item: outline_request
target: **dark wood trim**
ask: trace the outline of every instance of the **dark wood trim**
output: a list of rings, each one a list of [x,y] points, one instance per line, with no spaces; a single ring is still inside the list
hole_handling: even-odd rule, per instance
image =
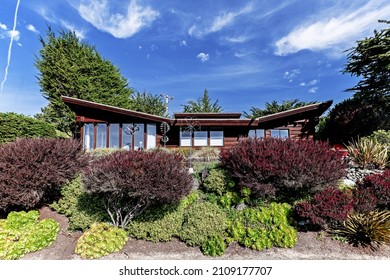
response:
[[[96,149],[97,139],[97,124],[95,123],[93,123],[94,127],[94,133],[93,137],[94,141],[93,145],[93,149]]]
[[[121,122],[119,125],[119,146],[121,149],[123,145],[122,140],[122,132],[123,134],[122,129],[123,124]]]

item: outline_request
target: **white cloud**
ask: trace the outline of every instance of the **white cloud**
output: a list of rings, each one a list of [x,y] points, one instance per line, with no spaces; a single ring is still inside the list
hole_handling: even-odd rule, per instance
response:
[[[317,84],[319,81],[316,79],[313,80],[309,82],[308,83],[309,86],[313,86]]]
[[[238,17],[244,14],[247,14],[253,11],[253,7],[251,3],[240,10],[235,12],[221,12],[213,21],[208,27],[202,27],[200,28],[195,25],[194,25],[188,30],[188,34],[192,36],[198,37],[202,37],[210,33],[213,33],[221,30],[225,27],[229,25],[233,24],[237,17]]]
[[[312,94],[317,93],[318,89],[318,87],[313,87],[309,89],[309,93],[314,93]]]
[[[57,22],[56,21],[56,17],[52,11],[47,9],[47,8],[43,6],[40,6],[35,8],[36,12],[40,15],[47,21],[53,23]]]
[[[18,41],[20,38],[20,32],[17,30],[11,30],[4,33],[10,38],[13,37],[13,40]]]
[[[204,52],[200,53],[197,55],[197,59],[198,57],[201,61],[203,63],[209,60],[209,54],[203,53]]]
[[[0,29],[7,30],[7,26],[4,24],[0,23]]]
[[[26,27],[28,30],[34,33],[39,33],[39,31],[35,28],[36,27],[31,24],[28,24]]]
[[[72,24],[66,21],[62,20],[60,21],[63,26],[69,30],[74,32],[76,36],[80,39],[85,39],[86,37],[85,31],[80,29],[78,29]]]
[[[284,76],[283,74],[283,78],[287,79],[288,80],[290,81],[288,82],[292,82],[294,78],[296,78],[300,73],[300,69],[294,69],[290,71],[285,71]]]
[[[342,9],[338,8],[328,9],[325,14],[317,15],[316,19],[320,18],[322,20],[307,22],[295,28],[287,35],[279,39],[275,44],[276,49],[275,54],[280,55],[286,55],[300,51],[305,49],[315,51],[327,50],[334,55],[340,55],[342,51],[350,47],[357,40],[365,36],[372,34],[374,28],[378,27],[378,19],[385,19],[390,17],[390,4],[384,0],[370,0],[368,3],[359,9],[349,10],[344,7]]]
[[[244,43],[250,40],[250,37],[246,36],[240,36],[236,37],[229,37],[225,38],[226,40],[227,41],[233,43]]]
[[[21,47],[24,46],[22,44],[18,42],[17,45]]]
[[[130,37],[138,32],[143,28],[150,25],[159,15],[158,11],[154,10],[150,7],[144,7],[137,4],[136,0],[131,0],[127,7],[127,11],[125,14],[117,13],[110,13],[109,1],[105,0],[94,1],[90,0],[85,4],[83,3],[76,7],[81,17],[100,30],[108,33],[117,38],[126,38]]]
[[[307,85],[306,84],[305,82],[301,82],[300,85],[301,86],[303,87]]]
[[[187,46],[187,44],[186,40],[183,40],[179,42],[179,45],[182,46]]]

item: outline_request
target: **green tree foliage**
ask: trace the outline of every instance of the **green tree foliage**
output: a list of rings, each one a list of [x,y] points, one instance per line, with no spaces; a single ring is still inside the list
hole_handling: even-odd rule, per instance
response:
[[[132,100],[133,104],[132,108],[136,111],[147,113],[160,116],[166,116],[166,112],[164,100],[158,95],[154,95],[150,93],[142,92],[144,93],[136,92],[136,94],[134,95]]]
[[[182,105],[183,107],[183,112],[188,113],[217,113],[222,112],[222,108],[218,104],[218,100],[216,100],[213,104],[207,90],[205,88],[203,96],[198,98],[197,101],[192,101],[194,100],[189,101],[187,105]]]
[[[349,50],[348,61],[344,69],[344,73],[348,73],[361,79],[355,86],[346,90],[355,92],[351,99],[347,99],[335,106],[329,115],[329,120],[324,129],[322,137],[328,139],[332,142],[346,143],[354,138],[371,135],[375,130],[390,130],[390,28],[379,31],[375,31],[373,36],[356,42],[356,46]],[[390,21],[381,21],[389,25]]]
[[[256,118],[261,117],[272,114],[284,111],[301,107],[307,105],[313,104],[316,102],[308,102],[300,101],[297,99],[293,99],[295,100],[288,100],[282,101],[281,105],[276,101],[275,100],[270,103],[266,101],[265,108],[266,109],[262,109],[255,107],[251,107],[250,111],[249,113],[245,112],[243,112],[245,117],[248,118]]]
[[[56,132],[55,128],[51,125],[47,123],[33,118],[18,114],[14,113],[0,113],[0,144],[3,143],[15,141],[18,138],[48,137],[56,137]]]
[[[62,102],[61,97],[63,95],[130,109],[131,107],[131,96],[133,92],[128,86],[127,80],[121,76],[119,69],[110,62],[104,59],[92,46],[80,41],[74,32],[66,31],[60,31],[57,37],[50,27],[49,28],[45,38],[39,37],[42,47],[39,52],[39,57],[36,58],[35,65],[39,71],[38,80],[43,95],[49,102],[47,107],[43,108],[42,113],[38,117],[44,120],[55,124],[58,129],[69,134],[74,130],[75,124],[75,119],[73,114],[66,105]]]

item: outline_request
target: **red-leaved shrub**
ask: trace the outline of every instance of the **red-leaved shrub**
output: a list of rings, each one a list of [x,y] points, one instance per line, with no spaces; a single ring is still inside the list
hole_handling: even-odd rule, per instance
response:
[[[378,199],[375,195],[373,190],[369,188],[365,188],[359,185],[354,189],[353,193],[354,209],[357,213],[367,213],[375,210],[377,206],[378,200]]]
[[[359,183],[359,187],[365,189],[370,189],[375,197],[378,199],[377,204],[378,209],[390,209],[390,169],[386,169],[382,174],[368,175]]]
[[[35,138],[33,139],[23,139],[18,141],[0,145],[0,208],[4,211],[27,209],[31,209],[44,202],[51,202],[59,192],[60,188],[66,181],[74,178],[81,168],[87,165],[88,161],[88,157],[84,154],[82,147],[79,141],[68,139],[53,139]]]
[[[280,139],[268,138],[264,139],[256,138],[249,138],[242,140],[236,145],[230,149],[222,152],[220,157],[222,165],[229,170],[231,175],[239,181],[239,185],[248,187],[261,197],[273,196],[274,195],[284,199],[291,200],[304,197],[309,194],[312,194],[336,183],[345,173],[345,166],[338,152],[330,150],[328,143],[319,141],[305,140],[298,141],[289,139]]]
[[[349,196],[338,189],[334,187],[329,187],[315,194],[311,200],[298,203],[294,206],[294,212],[298,219],[305,221],[311,225],[314,228],[322,229],[327,228],[338,222],[344,221],[353,210],[353,199]]]
[[[157,150],[152,152],[134,151],[120,151],[96,159],[82,177],[86,191],[92,193],[99,194],[105,202],[105,207],[114,225],[124,227],[136,216],[152,204],[167,203],[173,203],[178,201],[183,197],[190,193],[192,186],[192,178],[185,167],[182,162],[183,157],[176,153],[169,153]]]

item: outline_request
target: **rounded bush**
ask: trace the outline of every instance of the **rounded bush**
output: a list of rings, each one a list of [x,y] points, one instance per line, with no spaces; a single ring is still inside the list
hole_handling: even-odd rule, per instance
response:
[[[224,238],[220,235],[216,235],[206,240],[203,244],[201,248],[203,254],[209,256],[214,256],[212,257],[218,256],[222,256],[225,252],[227,246],[226,245]]]
[[[183,241],[190,246],[200,246],[208,239],[214,236],[218,235],[222,235],[225,230],[226,230],[228,221],[226,213],[220,208],[217,205],[207,202],[192,205],[186,210],[184,214],[184,219],[182,227],[179,233],[179,238]]]
[[[31,209],[42,203],[52,202],[59,194],[60,187],[66,182],[73,179],[80,170],[88,164],[88,158],[84,153],[80,142],[70,139],[48,139],[38,138],[36,139],[24,139],[14,142],[0,145],[0,208],[6,211],[17,209]]]
[[[227,169],[232,177],[238,179],[240,187],[246,186],[252,190],[252,195],[256,195],[258,198],[273,197],[279,198],[280,201],[291,201],[302,198],[315,193],[337,183],[345,173],[345,164],[342,162],[340,154],[336,151],[332,151],[327,143],[318,141],[306,140],[277,139],[273,138],[260,139],[258,138],[249,138],[241,141],[236,145],[230,149],[222,152],[221,159],[222,166]]]
[[[215,193],[218,195],[222,195],[227,192],[230,188],[234,187],[234,183],[231,179],[227,171],[222,169],[211,169],[208,173],[208,174],[203,183],[204,188],[206,192],[210,192]]]
[[[359,184],[359,188],[370,189],[374,196],[378,199],[377,204],[378,209],[390,209],[390,169],[386,169],[382,174],[369,175],[364,178]]]

